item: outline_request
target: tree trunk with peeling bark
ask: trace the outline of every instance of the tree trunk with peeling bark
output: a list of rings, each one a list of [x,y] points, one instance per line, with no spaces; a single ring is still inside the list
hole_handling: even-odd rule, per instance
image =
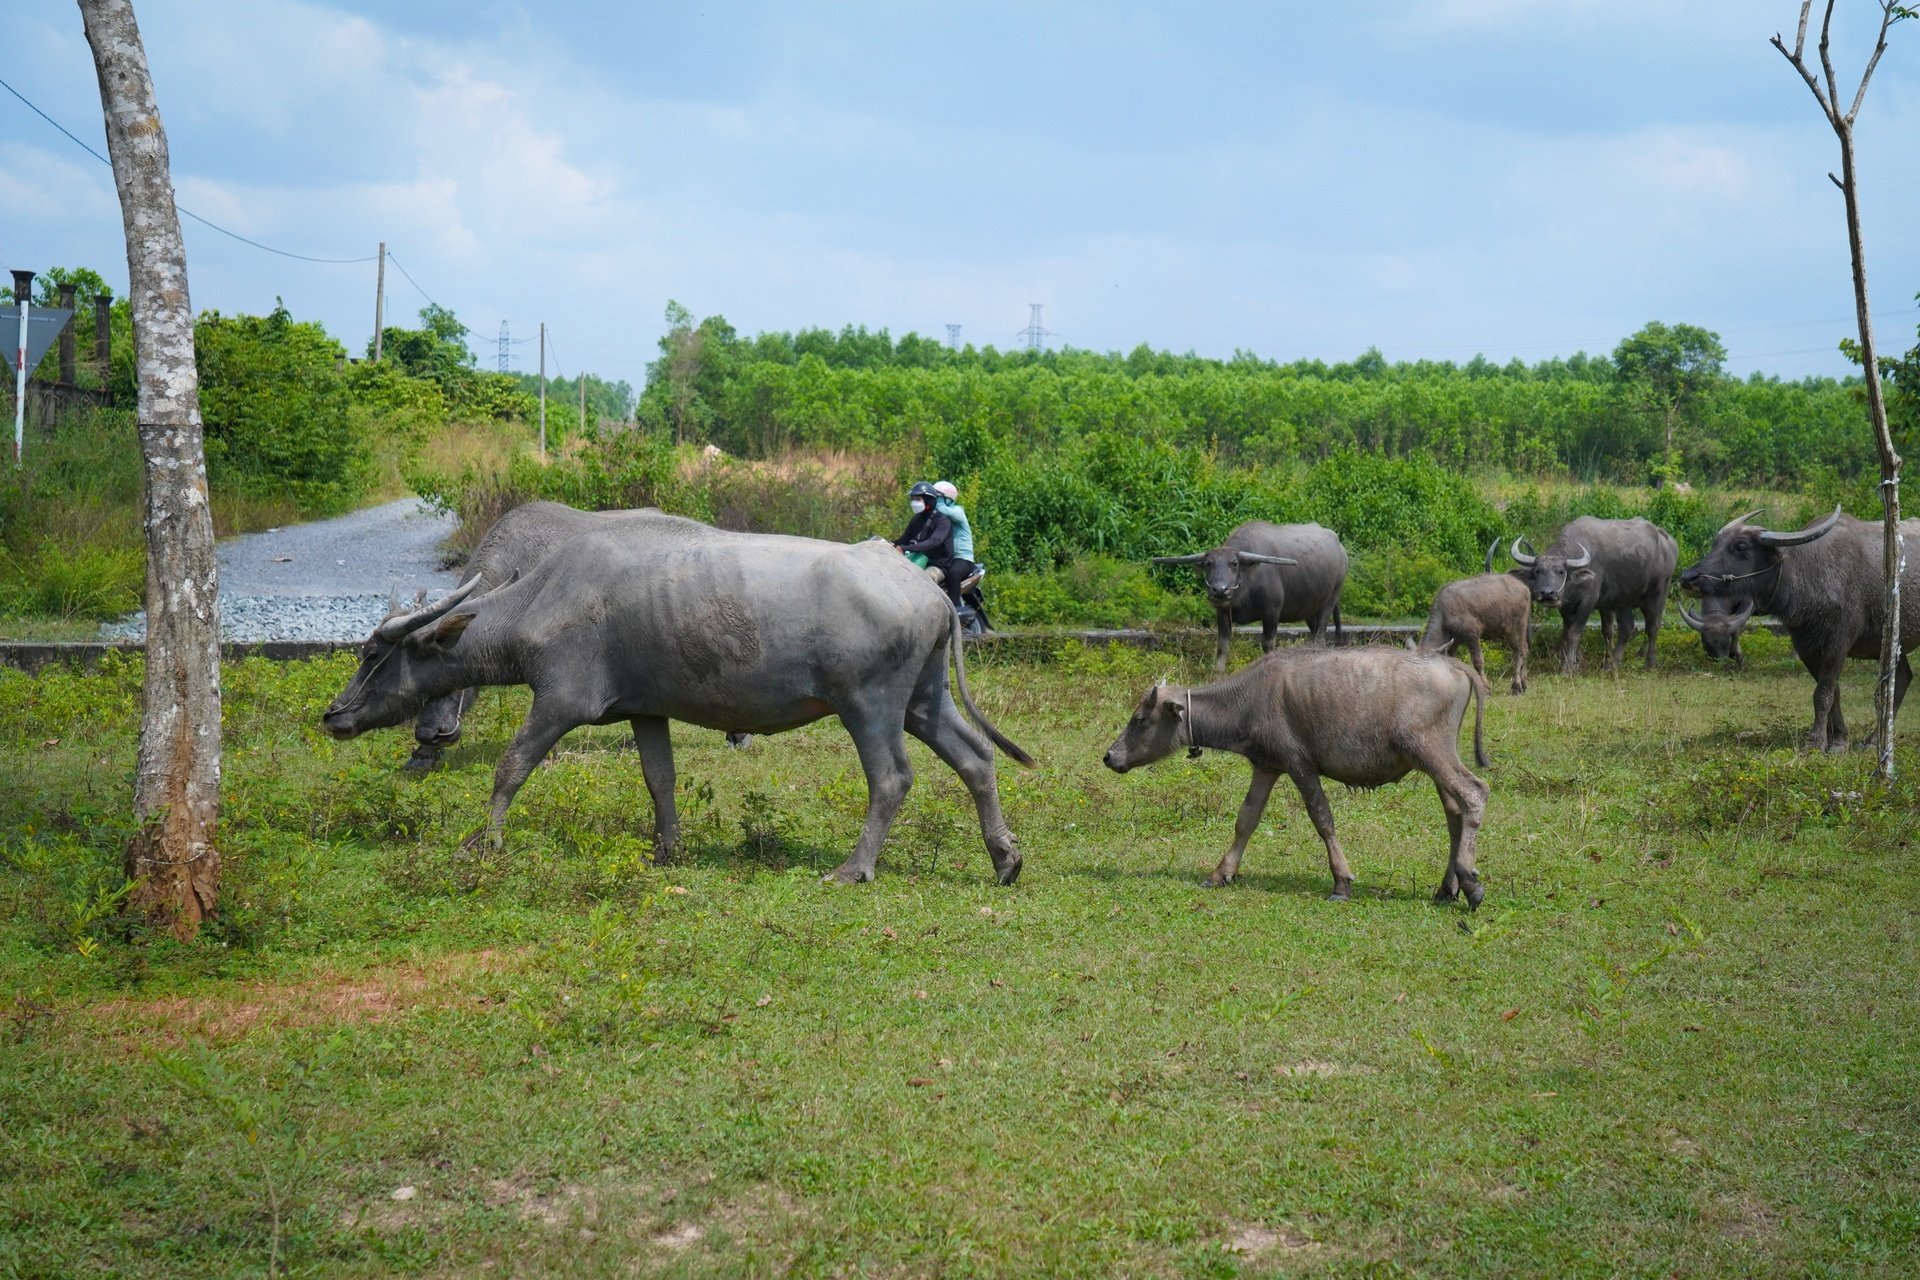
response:
[[[144,460],[145,493],[147,653],[134,808],[139,827],[126,852],[126,873],[135,883],[128,906],[183,940],[191,938],[217,903],[220,860],[216,845],[221,752],[219,634],[213,528],[209,509],[185,253],[171,180],[167,145],[131,0],[78,0],[96,66],[111,161],[121,204],[127,247],[138,378],[138,432]]]
[[[1900,528],[1899,479],[1903,460],[1895,449],[1887,416],[1876,349],[1873,341],[1855,165],[1854,128],[1872,74],[1886,47],[1890,25],[1911,15],[1907,8],[1890,0],[1875,0],[1883,13],[1877,39],[1849,108],[1843,112],[1830,47],[1834,0],[1826,0],[1818,47],[1821,74],[1817,76],[1804,57],[1813,0],[1803,0],[1795,45],[1790,51],[1778,33],[1770,41],[1800,74],[1823,111],[1838,140],[1841,154],[1841,176],[1828,175],[1843,194],[1867,406],[1880,463],[1883,516],[1883,574],[1884,608],[1879,677],[1876,687],[1876,730],[1879,774],[1890,785],[1894,779],[1894,734],[1896,675],[1901,656],[1901,573],[1904,557]]]

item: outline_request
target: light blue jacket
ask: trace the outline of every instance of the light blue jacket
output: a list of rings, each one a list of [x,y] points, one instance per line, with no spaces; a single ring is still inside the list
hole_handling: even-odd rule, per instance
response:
[[[948,518],[953,527],[953,553],[956,558],[974,561],[974,544],[972,531],[964,508],[956,502],[943,498],[937,503],[936,510]]]

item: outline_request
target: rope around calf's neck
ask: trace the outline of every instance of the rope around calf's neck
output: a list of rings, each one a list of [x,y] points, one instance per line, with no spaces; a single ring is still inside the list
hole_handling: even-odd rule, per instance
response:
[[[1190,686],[1186,692],[1187,711],[1186,718],[1187,744],[1187,758],[1191,760],[1201,758],[1202,750],[1194,741],[1194,724],[1192,708],[1192,690]]]

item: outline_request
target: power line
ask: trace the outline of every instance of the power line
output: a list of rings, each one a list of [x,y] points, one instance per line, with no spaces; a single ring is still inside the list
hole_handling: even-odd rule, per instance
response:
[[[413,286],[429,304],[437,308],[440,306],[414,279],[398,261],[396,256],[389,250],[387,254],[387,258]]]
[[[185,208],[175,201],[175,209],[182,215],[226,236],[266,252],[293,259],[324,264],[357,264],[373,261],[375,256],[348,258],[317,257],[278,249],[251,239],[217,224]],[[46,122],[97,160],[111,168],[111,161],[56,121],[2,78],[0,85]]]

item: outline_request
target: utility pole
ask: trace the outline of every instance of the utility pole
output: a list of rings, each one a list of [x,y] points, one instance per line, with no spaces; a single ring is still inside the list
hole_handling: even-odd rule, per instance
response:
[[[954,350],[959,350],[959,339],[962,326],[956,323],[948,323],[946,327],[949,341],[949,349]]]
[[[579,412],[581,431],[585,432],[587,428],[585,375],[583,371],[577,374],[579,393]]]
[[[498,372],[505,373],[509,371],[509,331],[508,322],[503,319],[500,325],[498,341]]]
[[[547,397],[545,324],[541,321],[539,332],[539,401],[540,407],[539,430],[539,449],[541,461],[545,462],[547,457]]]
[[[16,407],[13,446],[13,461],[16,469],[22,466],[26,388],[28,374],[26,356],[28,339],[31,291],[34,272],[16,269],[13,273],[15,297],[19,307],[19,325],[16,357]]]
[[[382,356],[384,288],[384,273],[386,254],[386,242],[379,242],[376,290],[376,302],[373,349],[373,362],[380,363]]]

